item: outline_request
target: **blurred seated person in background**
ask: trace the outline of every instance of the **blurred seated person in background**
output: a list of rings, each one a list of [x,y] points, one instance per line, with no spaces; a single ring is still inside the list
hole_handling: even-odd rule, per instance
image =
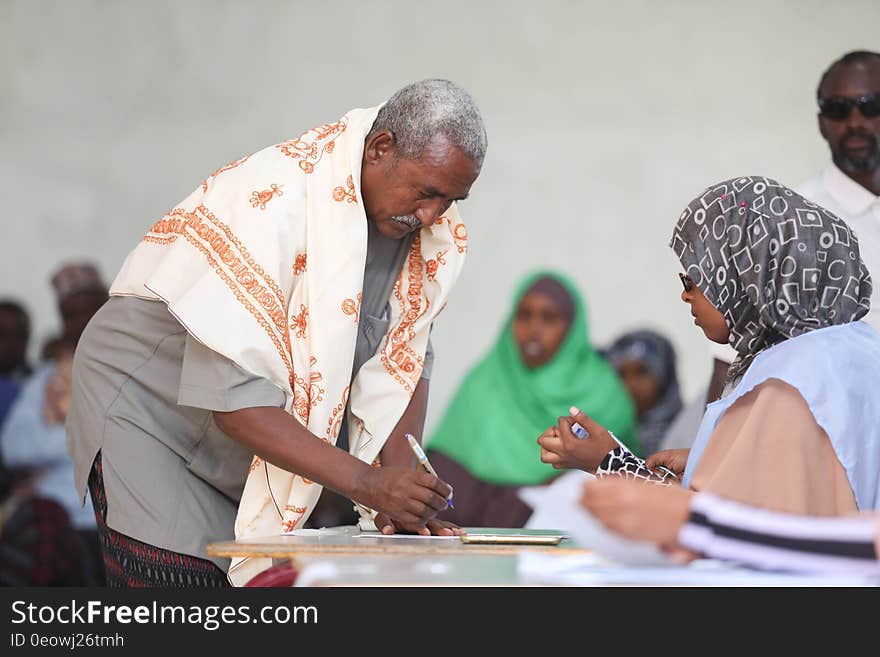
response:
[[[728,560],[759,569],[792,571],[806,573],[878,576],[880,572],[880,514],[866,513],[843,517],[819,518],[769,511],[724,499],[706,492],[693,494],[677,486],[663,487],[615,478],[605,478],[585,484],[581,505],[609,529],[631,540],[652,542],[675,558],[686,561],[695,556]]]
[[[10,299],[0,300],[0,427],[1,429],[8,412],[20,391],[21,384],[32,371],[27,362],[27,350],[30,334],[30,319],[25,309],[18,303]]]
[[[465,526],[521,527],[533,512],[517,495],[519,487],[545,484],[557,475],[553,468],[540,462],[534,437],[548,421],[567,409],[573,399],[609,424],[635,452],[640,451],[635,436],[635,414],[633,404],[615,371],[590,344],[584,304],[574,285],[560,274],[541,272],[527,277],[515,294],[513,307],[501,333],[488,355],[468,373],[427,445],[430,462],[455,490],[455,510],[448,509],[439,516]]]
[[[77,493],[74,480],[74,463],[67,449],[65,426],[72,388],[72,361],[74,349],[87,323],[108,298],[107,288],[93,264],[67,264],[53,275],[51,281],[56,295],[63,326],[62,332],[55,341],[55,360],[41,364],[23,387],[20,395],[11,408],[0,437],[4,465],[30,476],[34,491],[43,498],[57,502],[65,508],[72,524],[79,534],[88,557],[83,563],[90,568],[92,581],[98,582],[103,579],[103,562],[101,558],[94,514],[90,503],[84,507]]]
[[[695,491],[707,491],[735,501],[778,511],[814,515],[837,515],[877,508],[880,495],[880,392],[875,385],[880,364],[880,335],[860,319],[868,312],[872,290],[871,277],[859,254],[859,242],[851,229],[836,216],[769,178],[743,177],[715,184],[688,205],[675,226],[671,244],[686,273],[680,275],[685,289],[681,297],[708,339],[732,345],[737,352],[722,399],[709,406],[692,449],[657,453],[644,462],[617,445],[605,429],[575,408],[570,413],[591,434],[588,440],[579,440],[571,433],[572,418],[562,417],[539,438],[543,461],[562,468],[578,467],[597,474],[653,479],[652,470],[661,464],[683,476],[683,485]]]
[[[30,319],[28,313],[21,304],[10,299],[0,300],[0,378],[21,382],[33,371],[27,361],[27,349],[30,336]]]
[[[675,351],[669,340],[654,331],[640,330],[627,333],[620,337],[605,351],[605,355],[617,371],[634,403],[637,415],[639,441],[643,455],[650,455],[657,451],[667,429],[681,410],[682,404],[677,376]]]
[[[96,267],[90,262],[67,264],[56,271],[51,280],[57,299],[59,314],[62,321],[62,332],[46,341],[42,350],[43,359],[59,361],[72,358],[76,346],[86,326],[92,317],[108,298],[108,288],[102,280]]]
[[[84,555],[76,533],[72,527],[66,511],[57,502],[34,495],[16,484],[13,473],[0,467],[0,586],[88,586],[97,583],[88,577],[88,569],[83,562]]]

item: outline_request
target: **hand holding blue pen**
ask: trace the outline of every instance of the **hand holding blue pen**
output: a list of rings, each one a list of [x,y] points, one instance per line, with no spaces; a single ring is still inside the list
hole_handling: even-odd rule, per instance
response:
[[[668,477],[674,480],[679,480],[678,475],[668,468],[662,465],[658,465],[652,468],[660,474],[655,473],[657,479],[664,480]],[[580,423],[574,421],[571,427],[572,432],[577,438],[582,440],[588,438],[590,434]],[[616,435],[608,429],[607,432],[614,441],[620,446],[628,449],[616,436]],[[574,419],[582,412],[576,407],[572,406],[570,409],[570,416]]]
[[[421,446],[412,434],[406,433],[405,435],[409,443],[419,462],[426,471],[439,479],[440,477],[431,465]],[[452,502],[452,492],[447,500],[447,508],[455,509],[455,508]]]

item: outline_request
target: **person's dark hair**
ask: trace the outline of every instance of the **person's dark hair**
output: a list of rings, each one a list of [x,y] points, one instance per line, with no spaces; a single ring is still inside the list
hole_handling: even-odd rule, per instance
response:
[[[25,308],[19,303],[11,299],[0,299],[0,312],[8,312],[19,315],[26,335],[29,336],[31,328],[30,323],[30,318]]]
[[[90,300],[95,300],[100,306],[109,299],[109,293],[108,288],[98,285],[82,289],[57,300],[57,305],[59,313],[63,318],[67,315],[70,299],[78,299],[87,298]]]
[[[825,83],[827,78],[834,69],[839,66],[861,63],[876,59],[878,64],[880,64],[880,53],[872,51],[862,50],[848,52],[839,59],[835,61],[825,70],[820,79],[816,92],[817,98],[821,98],[821,90]]]

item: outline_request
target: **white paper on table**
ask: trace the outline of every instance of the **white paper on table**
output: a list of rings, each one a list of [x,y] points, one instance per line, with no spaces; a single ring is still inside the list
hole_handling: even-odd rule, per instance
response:
[[[353,538],[371,538],[394,539],[404,539],[408,540],[417,539],[450,540],[460,539],[460,537],[456,535],[441,535],[443,536],[433,535],[428,536],[417,534],[398,534],[398,533],[387,535],[380,532],[364,532],[359,534],[354,535]]]
[[[525,526],[532,529],[550,527],[566,530],[580,547],[593,550],[597,553],[556,555],[551,552],[526,551],[519,554],[517,568],[521,579],[526,582],[576,586],[607,585],[752,586],[854,586],[877,585],[869,578],[852,576],[814,575],[762,572],[716,560],[698,559],[685,567],[673,561],[651,544],[627,540],[610,532],[578,504],[584,484],[596,477],[580,471],[572,471],[560,477],[548,486],[522,488],[519,497],[535,510]]]
[[[564,530],[581,548],[598,551],[608,562],[621,565],[665,567],[679,566],[651,543],[627,540],[610,532],[590,514],[579,505],[584,484],[596,477],[581,471],[571,471],[561,476],[549,485],[523,488],[519,491],[519,497],[535,510],[526,524],[526,528],[551,528]]]
[[[635,567],[604,564],[602,559],[593,554],[553,556],[550,552],[530,552],[518,554],[517,569],[519,578],[524,583],[551,585],[588,586],[699,586],[756,587],[782,586],[786,587],[859,586],[877,585],[870,578],[838,575],[805,575],[757,571],[714,560],[696,560],[689,565],[676,568],[662,567]]]
[[[311,528],[305,528],[295,529],[281,533],[281,535],[298,536],[326,536],[342,534],[346,534],[348,529],[344,526],[339,527]]]

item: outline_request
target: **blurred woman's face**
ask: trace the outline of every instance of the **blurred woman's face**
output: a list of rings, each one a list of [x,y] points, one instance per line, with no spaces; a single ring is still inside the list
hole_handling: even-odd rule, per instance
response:
[[[661,391],[661,382],[652,372],[642,360],[628,359],[618,364],[617,371],[635,405],[637,414],[641,416],[655,406],[660,399]]]
[[[548,363],[556,353],[564,340],[570,324],[558,305],[550,296],[537,292],[528,292],[521,300],[513,321],[513,333],[524,363],[530,370]]]

